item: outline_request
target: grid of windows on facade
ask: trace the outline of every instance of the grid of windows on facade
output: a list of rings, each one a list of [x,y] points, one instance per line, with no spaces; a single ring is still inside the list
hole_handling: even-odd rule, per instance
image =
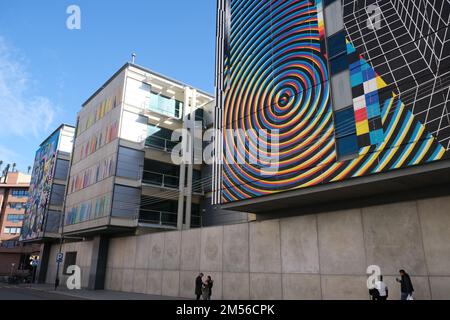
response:
[[[15,210],[21,210],[26,208],[26,203],[24,202],[9,202],[8,205],[9,208]]]
[[[11,195],[15,197],[21,198],[22,197],[28,197],[29,195],[28,190],[18,189],[14,189],[11,191]]]
[[[19,227],[5,227],[4,229],[4,233],[6,234],[15,235],[20,234],[21,230],[21,228]]]
[[[24,215],[22,214],[8,214],[7,216],[7,220],[8,222],[17,223],[22,222],[24,219]]]
[[[327,42],[327,47],[329,59],[330,81],[334,114],[335,134],[338,159],[343,160],[357,155],[359,150],[355,120],[355,114],[353,106],[353,100],[351,87],[349,65],[347,51],[346,34],[344,28],[343,10],[341,0],[324,0],[324,13]]]

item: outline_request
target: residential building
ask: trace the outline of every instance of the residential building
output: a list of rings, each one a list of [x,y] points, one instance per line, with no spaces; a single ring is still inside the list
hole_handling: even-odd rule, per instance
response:
[[[12,172],[8,170],[12,167],[8,166],[4,173],[0,178],[0,275],[6,275],[15,274],[20,270],[27,269],[28,265],[28,259],[30,252],[29,248],[24,248],[19,245],[19,238],[23,224],[25,209],[28,197],[28,190],[31,176],[20,172]]]

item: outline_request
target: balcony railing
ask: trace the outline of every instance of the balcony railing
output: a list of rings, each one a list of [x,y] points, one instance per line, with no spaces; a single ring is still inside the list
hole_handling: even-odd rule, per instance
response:
[[[142,182],[148,184],[155,185],[155,186],[171,188],[178,189],[179,187],[179,177],[177,176],[169,175],[151,171],[144,170],[143,175]]]
[[[156,149],[161,150],[167,152],[171,152],[179,142],[173,141],[159,137],[155,136],[151,136],[146,138],[145,142],[145,146],[147,147]]]
[[[146,209],[140,209],[139,222],[144,223],[161,226],[162,227],[167,226],[165,227],[177,228],[177,213],[162,211]],[[202,220],[200,216],[193,214],[191,217],[191,227],[201,227]]]
[[[140,222],[145,223],[162,226],[177,227],[177,213],[161,211],[145,209],[141,209],[140,211],[139,220]]]

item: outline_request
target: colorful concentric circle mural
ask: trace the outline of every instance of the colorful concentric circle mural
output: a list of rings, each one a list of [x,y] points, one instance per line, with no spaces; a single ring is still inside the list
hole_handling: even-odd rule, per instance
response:
[[[226,43],[223,73],[223,130],[224,154],[221,195],[223,203],[235,201],[381,172],[441,159],[447,152],[415,117],[394,90],[390,90],[382,78],[356,50],[350,41],[347,42],[348,59],[353,64],[352,75],[363,70],[375,84],[369,98],[377,97],[376,103],[355,107],[355,120],[343,126],[354,126],[361,139],[365,137],[356,156],[342,161],[338,160],[335,137],[336,130],[331,98],[323,17],[322,1],[282,0],[229,0]],[[368,106],[374,111],[378,124],[376,128],[365,127],[356,120],[364,121]],[[364,82],[351,84],[364,87]],[[245,134],[229,134],[240,130]],[[266,167],[273,167],[274,171],[267,172]]]

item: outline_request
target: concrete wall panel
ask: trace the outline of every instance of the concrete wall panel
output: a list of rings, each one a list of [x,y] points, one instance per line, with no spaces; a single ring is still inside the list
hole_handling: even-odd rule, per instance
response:
[[[282,274],[283,288],[283,300],[319,300],[322,298],[321,289],[321,282],[320,275],[296,274]]]
[[[344,276],[331,275],[327,276],[322,276],[321,280],[322,286],[322,292],[324,300],[368,300],[369,296],[367,286],[367,278],[362,276]]]
[[[250,273],[250,300],[278,300],[282,298],[282,281],[281,274],[259,273]]]
[[[181,232],[167,232],[164,236],[164,255],[163,266],[165,270],[178,270],[180,267],[181,243]]]
[[[148,270],[147,275],[147,294],[156,295],[161,295],[162,293],[162,288],[163,272],[160,270]]]
[[[178,297],[180,292],[179,288],[180,276],[180,272],[178,271],[163,271],[162,286],[162,295],[170,297]]]
[[[280,225],[279,220],[270,220],[268,221],[258,222],[250,224],[250,244],[249,248],[250,252],[250,271],[257,273],[263,272],[272,273],[281,273],[281,263],[280,240]]]
[[[430,280],[432,296],[433,300],[450,300],[450,277],[430,277]]]
[[[429,275],[450,276],[450,197],[442,197],[433,199],[421,200],[417,201],[417,205],[420,216],[420,220],[422,229],[423,240]]]
[[[191,229],[193,230],[183,231],[181,237],[182,237],[181,246],[181,270],[196,271],[200,270],[200,261],[201,239],[201,229]]]
[[[394,204],[365,208],[363,210],[363,219],[367,252],[367,261],[368,265],[376,265],[380,266],[382,273],[396,275],[400,269],[404,269],[412,275],[427,275],[419,220],[415,201]]]
[[[146,293],[147,289],[147,270],[145,269],[135,269],[134,273],[133,282],[133,287],[132,292],[142,293]]]
[[[148,268],[154,270],[163,270],[164,244],[164,233],[158,233],[149,235],[149,244],[148,248],[145,252],[148,257]]]
[[[304,216],[286,219],[282,219],[280,222],[281,232],[281,249],[282,271],[284,273],[319,273],[319,255],[317,229],[317,221],[315,215],[310,215],[308,216]]]
[[[225,272],[227,273],[223,273],[223,299],[228,300],[250,300],[250,276],[248,272],[242,273],[231,273]]]
[[[319,249],[320,251],[320,265],[322,274],[350,275],[351,274],[365,274],[367,268],[365,258],[364,240],[360,210],[348,210],[318,215]]]
[[[204,228],[201,233],[201,245],[200,270],[222,271],[222,256],[223,234],[223,227],[213,227],[211,228]]]
[[[224,228],[223,253],[223,270],[227,272],[249,272],[249,224],[245,223],[246,224],[241,224],[226,226]]]

